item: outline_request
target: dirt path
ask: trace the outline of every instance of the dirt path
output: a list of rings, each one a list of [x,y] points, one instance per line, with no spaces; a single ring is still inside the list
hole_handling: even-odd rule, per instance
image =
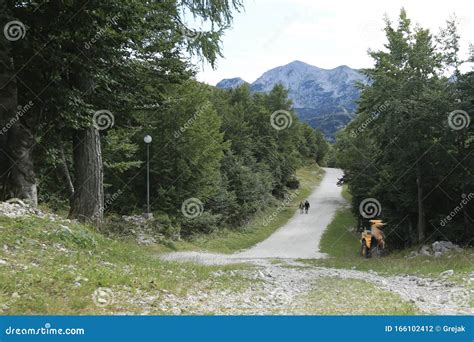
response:
[[[157,292],[153,293],[134,293],[130,288],[130,292],[123,293],[117,301],[127,301],[140,308],[140,314],[172,313],[176,315],[185,314],[250,315],[309,315],[327,312],[344,315],[359,314],[367,314],[369,310],[375,309],[384,314],[393,314],[392,309],[400,315],[400,309],[413,304],[421,314],[448,315],[473,315],[474,311],[469,302],[473,292],[442,278],[429,279],[406,275],[384,276],[372,272],[309,266],[301,262],[283,259],[277,264],[267,259],[253,260],[258,267],[248,270],[215,271],[208,282],[219,282],[220,277],[239,274],[250,281],[250,285],[246,285],[241,289],[208,290],[206,286],[198,288],[190,288],[186,296],[181,297],[168,293]],[[317,288],[318,281],[330,279],[335,287],[344,280],[365,281],[376,286],[380,291],[394,294],[398,296],[389,303],[382,301],[371,300],[369,306],[360,306],[360,301],[366,301],[366,292],[356,288],[341,292],[335,288],[334,292]],[[308,306],[307,295],[311,292],[317,291],[323,298],[319,301],[313,301]],[[120,312],[117,314],[137,314],[133,312]]]
[[[308,214],[300,214],[298,210],[292,219],[274,233],[267,239],[246,250],[230,255],[196,252],[181,252],[166,254],[164,258],[170,260],[189,260],[206,264],[221,264],[248,261],[256,259],[265,259],[269,258],[274,259],[311,259],[325,257],[318,249],[320,239],[323,232],[332,219],[336,210],[346,203],[341,194],[341,188],[336,185],[337,181],[342,175],[342,169],[325,168],[325,174],[320,184],[312,193],[308,199],[311,206]]]
[[[332,219],[336,210],[347,204],[341,195],[341,188],[336,185],[337,179],[342,176],[342,171],[338,169],[325,168],[326,173],[319,187],[315,189],[308,199],[311,204],[309,214],[301,214],[297,211],[292,219],[267,239],[247,250],[229,255],[200,252],[179,252],[162,255],[163,259],[175,261],[190,261],[210,265],[218,265],[243,262],[255,264],[258,268],[248,271],[241,271],[245,277],[255,281],[254,285],[241,292],[224,291],[208,293],[198,290],[184,298],[171,297],[162,303],[162,310],[174,312],[228,314],[312,314],[306,309],[301,309],[301,298],[313,288],[314,281],[321,278],[348,279],[368,282],[383,290],[397,294],[402,301],[414,304],[420,312],[432,314],[474,314],[474,309],[469,306],[472,290],[452,283],[443,278],[435,279],[428,279],[409,275],[383,276],[373,272],[308,266],[295,259],[312,259],[326,257],[319,250],[319,242],[322,234]],[[335,303],[339,300],[337,293],[329,295]],[[354,311],[345,314],[365,314]],[[140,305],[147,306],[143,298]]]

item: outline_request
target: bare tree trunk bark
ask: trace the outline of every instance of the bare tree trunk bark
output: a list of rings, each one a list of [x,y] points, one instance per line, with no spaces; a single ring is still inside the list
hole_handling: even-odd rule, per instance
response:
[[[37,189],[33,162],[32,151],[35,141],[33,136],[29,128],[21,122],[21,116],[26,113],[18,111],[18,93],[13,58],[10,43],[1,36],[0,47],[0,63],[1,67],[0,76],[0,163],[0,177],[4,188],[2,194],[6,197],[15,197],[26,200],[35,205],[37,204]]]
[[[471,241],[474,236],[474,224],[473,226],[474,221],[472,219],[468,214],[468,212],[473,212],[472,209],[472,204],[470,203],[471,199],[470,198],[471,194],[467,191],[462,193],[466,196],[464,197],[463,198],[461,194],[462,201],[463,200],[467,199],[467,205],[464,205],[462,211],[464,227],[464,232],[466,241]]]
[[[415,241],[415,244],[417,239],[415,237],[413,225],[411,217],[411,215],[408,220],[408,227],[409,231],[408,236],[408,246],[404,246],[405,248],[412,245]]]
[[[10,52],[9,42],[8,42],[0,36],[0,66],[2,66],[0,70],[0,177],[2,189],[1,194],[3,199],[8,196],[7,193],[7,185],[10,172],[11,164],[8,151],[8,128],[9,122],[16,110],[18,104],[17,101],[17,96],[16,83],[11,81],[14,73]],[[0,11],[4,9],[0,7]]]
[[[417,191],[418,213],[418,220],[417,224],[418,238],[418,242],[422,242],[426,236],[426,228],[425,215],[423,201],[423,187],[421,169],[419,162],[417,162],[416,167],[417,180],[416,178],[417,186]]]
[[[35,140],[30,130],[18,121],[8,132],[8,152],[12,161],[12,165],[10,171],[9,187],[11,197],[14,197],[27,200],[32,204],[37,205],[37,191],[36,178],[34,170],[32,151],[35,143]]]
[[[65,156],[63,147],[62,146],[59,148],[59,152],[61,161],[61,173],[59,176],[65,181],[66,189],[70,205],[72,205],[72,203],[74,192],[74,187],[72,179],[70,174],[68,164],[67,166],[67,161]]]
[[[75,132],[73,139],[74,170],[75,175],[74,188],[75,189],[69,216],[78,220],[100,226],[102,222],[104,211],[103,167],[99,132],[94,126]]]
[[[100,226],[102,222],[104,206],[103,181],[103,169],[100,140],[99,131],[94,127],[76,131],[73,138],[73,152],[75,176],[74,188],[75,190],[69,216],[78,220]]]

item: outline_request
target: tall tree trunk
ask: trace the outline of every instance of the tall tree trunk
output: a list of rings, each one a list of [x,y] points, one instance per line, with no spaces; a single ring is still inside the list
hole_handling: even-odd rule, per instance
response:
[[[87,128],[76,130],[73,135],[73,144],[74,182],[74,193],[69,215],[72,218],[98,226],[102,225],[104,206],[103,175],[103,168],[101,147],[99,131],[92,126]],[[87,102],[87,94],[93,92],[94,88],[94,80],[85,68],[80,64],[71,66],[70,81],[72,87],[80,91]]]
[[[0,177],[2,190],[0,199],[6,199],[3,197],[7,197],[7,189],[8,175],[10,174],[11,162],[8,151],[8,124],[17,108],[17,97],[16,82],[12,81],[14,73],[9,42],[1,35],[0,38]],[[0,11],[4,9],[0,5]]]
[[[64,153],[64,149],[61,145],[59,148],[59,155],[61,162],[61,166],[58,170],[58,175],[65,183],[67,193],[69,201],[70,206],[72,206],[73,201],[72,203],[74,192],[74,187],[67,163],[66,157]]]
[[[464,160],[466,160],[468,150],[466,147],[468,136],[465,131],[461,131],[457,138],[457,152],[458,156],[457,159],[461,161],[461,170],[469,170],[469,165],[464,165]],[[465,239],[469,242],[472,238],[474,233],[472,227],[472,218],[470,218],[468,214],[470,206],[472,209],[472,204],[470,204],[470,198],[467,198],[467,205],[463,205],[462,210],[463,220],[465,229]],[[461,182],[461,188],[460,201],[464,200],[463,196],[470,196],[470,191],[466,190],[468,189],[465,182]],[[469,172],[460,178],[464,180],[464,177],[469,177]]]
[[[423,193],[423,188],[421,167],[418,161],[416,164],[416,171],[417,179],[416,177],[417,187],[417,191],[418,213],[418,220],[417,224],[418,238],[418,242],[422,242],[426,236],[426,228],[425,215],[423,201],[424,194]]]
[[[22,122],[21,116],[26,113],[18,112],[18,92],[14,65],[10,43],[2,35],[0,39],[0,147],[0,178],[3,188],[1,193],[3,197],[15,197],[27,200],[33,204],[37,205],[37,189],[33,162],[32,151],[35,141],[30,129]]]
[[[36,178],[34,168],[32,152],[35,140],[30,130],[18,121],[8,132],[8,153],[12,163],[10,171],[10,177],[8,185],[10,192],[9,196],[27,200],[32,204],[36,205],[38,201],[37,196],[37,191]]]
[[[73,153],[75,177],[74,186],[75,189],[71,208],[69,216],[78,220],[100,226],[103,218],[104,203],[103,184],[103,169],[100,140],[99,131],[94,127],[90,127],[85,129],[76,131],[73,137]]]
[[[467,204],[463,206],[462,211],[464,227],[465,241],[472,241],[474,237],[474,228],[473,230],[474,224],[473,226],[474,221],[472,219],[469,215],[468,212],[473,212],[473,206],[471,202],[473,200],[470,192],[466,190],[466,186],[463,186],[463,193],[465,197],[464,198],[461,194],[461,201],[466,199],[467,203]]]
[[[408,219],[409,236],[408,240],[409,240],[407,245],[404,246],[405,248],[408,247],[417,242],[417,235],[414,229],[414,228],[411,215],[410,216]]]

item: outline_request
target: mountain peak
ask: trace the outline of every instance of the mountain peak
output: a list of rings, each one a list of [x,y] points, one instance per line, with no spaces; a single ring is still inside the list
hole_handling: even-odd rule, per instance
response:
[[[274,68],[275,69],[292,69],[305,71],[310,70],[322,70],[322,69],[304,62],[299,60],[295,60],[283,66],[282,66]]]
[[[349,66],[345,65],[341,65],[337,67],[332,70],[339,69],[350,69],[352,70]]]
[[[322,69],[299,60],[295,60],[287,64],[273,68],[265,72],[254,82],[250,86],[251,92],[270,92],[276,84],[281,84],[287,89],[295,110],[302,121],[309,123],[312,127],[321,129],[329,139],[334,139],[334,133],[350,121],[356,109],[356,102],[359,97],[359,90],[355,87],[356,82],[366,82],[365,76],[358,70],[353,69],[344,64],[332,69]],[[226,89],[241,85],[244,81],[239,78],[222,80],[217,86]]]
[[[293,65],[298,66],[312,66],[310,65],[309,64],[299,60],[295,60],[291,62],[284,66],[289,66]]]
[[[221,81],[216,84],[216,87],[223,89],[232,89],[240,86],[244,84],[250,84],[238,76],[234,78],[230,78],[221,80]]]

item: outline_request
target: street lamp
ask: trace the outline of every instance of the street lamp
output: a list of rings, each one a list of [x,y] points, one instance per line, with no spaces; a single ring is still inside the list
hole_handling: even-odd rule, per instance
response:
[[[152,138],[149,134],[144,137],[144,141],[146,145],[147,149],[147,212],[144,216],[148,219],[152,218],[152,214],[150,210],[150,184],[149,169],[150,163],[149,152],[149,148],[151,141],[152,143]]]

